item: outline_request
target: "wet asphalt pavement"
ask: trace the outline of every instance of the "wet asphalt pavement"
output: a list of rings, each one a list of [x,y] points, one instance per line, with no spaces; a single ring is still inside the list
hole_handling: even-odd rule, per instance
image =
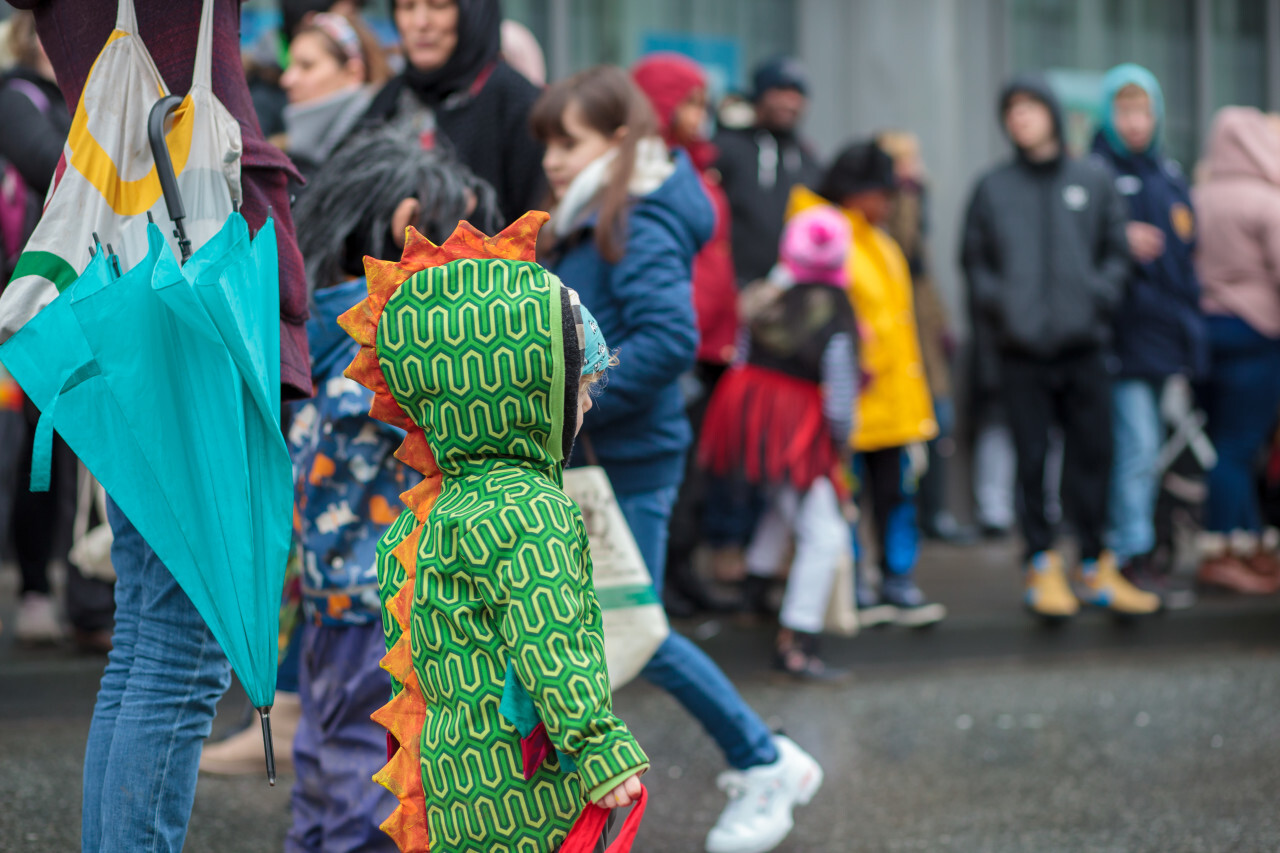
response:
[[[1095,614],[1061,631],[1047,632],[1020,615],[1001,551],[940,549],[920,573],[953,604],[954,620],[924,635],[888,630],[828,643],[831,661],[852,667],[849,680],[835,685],[797,686],[767,672],[768,629],[727,620],[683,623],[733,675],[751,706],[820,758],[828,776],[813,804],[797,813],[797,828],[782,851],[1117,851],[1280,851],[1280,601],[1206,601],[1202,607],[1136,626],[1119,626]],[[16,650],[0,636],[0,851],[69,851],[78,849],[80,762],[101,660],[59,651]],[[724,801],[714,782],[723,765],[712,742],[672,700],[646,685],[635,683],[618,692],[616,705],[652,758],[650,808],[636,849],[647,851],[697,851]],[[234,779],[206,777],[200,781],[187,851],[279,851],[287,823],[289,776],[272,790],[261,777]],[[233,690],[221,707],[214,736],[224,733],[240,715],[242,699]],[[0,617],[11,626],[13,601],[0,593]]]

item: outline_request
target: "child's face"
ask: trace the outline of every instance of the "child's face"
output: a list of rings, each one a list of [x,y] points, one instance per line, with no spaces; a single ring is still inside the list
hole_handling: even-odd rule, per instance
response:
[[[877,188],[861,192],[847,197],[842,206],[862,213],[869,223],[878,226],[888,218],[893,199],[890,190]]]
[[[1113,101],[1113,122],[1118,135],[1130,152],[1137,153],[1145,152],[1150,146],[1155,131],[1156,121],[1151,105],[1151,101],[1146,92],[1135,86],[1129,86],[1122,90]]]
[[[1054,139],[1056,134],[1053,114],[1047,105],[1034,96],[1024,92],[1016,93],[1009,99],[1004,116],[1005,128],[1014,145],[1023,150],[1035,149],[1048,143]]]
[[[703,135],[703,129],[708,113],[708,101],[706,89],[699,86],[684,100],[676,108],[671,120],[671,135],[677,143],[687,144],[699,141]]]
[[[581,430],[585,414],[593,408],[592,388],[599,376],[597,373],[582,378],[579,386],[577,420],[575,430],[575,438]]]
[[[583,169],[612,148],[620,141],[623,130],[611,136],[601,132],[588,124],[577,102],[571,100],[565,110],[562,121],[565,134],[548,139],[542,164],[554,197],[557,201],[562,199],[569,186]]]

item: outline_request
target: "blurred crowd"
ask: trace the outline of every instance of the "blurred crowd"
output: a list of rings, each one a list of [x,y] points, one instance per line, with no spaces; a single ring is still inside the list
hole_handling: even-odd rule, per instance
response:
[[[778,626],[774,667],[802,681],[840,677],[821,655],[820,636],[884,624],[924,629],[948,614],[915,580],[923,538],[963,545],[1018,534],[1025,606],[1041,620],[1066,620],[1087,604],[1128,619],[1193,605],[1196,589],[1268,596],[1280,588],[1280,120],[1245,105],[1219,111],[1191,181],[1163,149],[1164,103],[1159,82],[1141,66],[1121,64],[1103,77],[1092,149],[1068,151],[1061,106],[1043,77],[1014,78],[992,106],[1013,152],[976,181],[964,219],[958,260],[930,256],[929,170],[911,130],[891,127],[820,158],[801,132],[812,81],[794,58],[760,62],[742,92],[714,93],[699,63],[671,52],[645,56],[631,68],[599,67],[550,84],[537,40],[490,1],[394,0],[395,46],[380,44],[355,1],[282,0],[282,25],[242,54],[250,114],[236,114],[247,137],[283,151],[309,314],[310,398],[293,402],[288,436],[297,475],[299,560],[285,605],[298,613],[281,673],[277,723],[294,742],[299,777],[288,849],[348,849],[380,835],[366,816],[388,807],[386,792],[363,784],[386,760],[381,734],[366,723],[387,697],[376,663],[385,650],[373,547],[418,476],[393,458],[400,436],[368,419],[369,399],[341,376],[354,351],[336,320],[365,294],[363,257],[397,258],[408,226],[441,243],[463,219],[492,235],[530,208],[550,211],[538,259],[580,295],[620,360],[587,416],[571,465],[602,465],[669,614],[748,611]],[[0,531],[21,569],[22,608],[12,629],[23,642],[58,641],[68,624],[84,649],[111,647],[111,570],[100,545],[105,513],[94,483],[64,445],[55,445],[53,490],[35,495],[25,488],[37,414],[8,378],[0,391]],[[751,786],[783,785],[813,760],[789,740],[771,733],[696,645],[674,633],[645,672],[706,726],[732,768],[730,805],[707,839],[708,851],[752,850],[790,830],[790,816],[741,806]],[[30,11],[5,21],[8,68],[0,85],[0,260],[7,280],[56,170],[72,117]],[[214,773],[257,770],[256,732],[206,748],[201,766]],[[938,265],[956,260],[964,271],[966,323],[957,324],[933,277]],[[48,567],[68,563],[65,608],[54,603]],[[334,764],[325,744],[342,741],[361,757]]]

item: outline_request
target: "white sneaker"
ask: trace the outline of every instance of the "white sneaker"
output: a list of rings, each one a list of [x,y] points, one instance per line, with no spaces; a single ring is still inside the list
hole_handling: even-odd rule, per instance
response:
[[[719,776],[717,786],[729,795],[730,801],[706,839],[706,853],[767,853],[780,844],[794,827],[792,813],[794,806],[808,804],[823,782],[823,771],[816,760],[785,736],[778,735],[774,738],[780,758],[772,764],[754,767],[744,771],[726,771]]]
[[[15,632],[16,638],[23,643],[38,644],[56,643],[63,638],[63,629],[58,620],[53,600],[49,595],[30,592],[24,595],[18,615]]]

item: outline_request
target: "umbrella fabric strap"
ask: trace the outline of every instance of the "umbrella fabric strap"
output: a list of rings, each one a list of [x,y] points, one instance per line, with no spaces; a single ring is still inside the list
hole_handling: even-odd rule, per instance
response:
[[[50,487],[55,410],[60,397],[90,378],[101,375],[101,368],[96,360],[84,364],[69,375],[58,393],[39,417],[33,443],[30,488],[30,492],[47,492]]]

